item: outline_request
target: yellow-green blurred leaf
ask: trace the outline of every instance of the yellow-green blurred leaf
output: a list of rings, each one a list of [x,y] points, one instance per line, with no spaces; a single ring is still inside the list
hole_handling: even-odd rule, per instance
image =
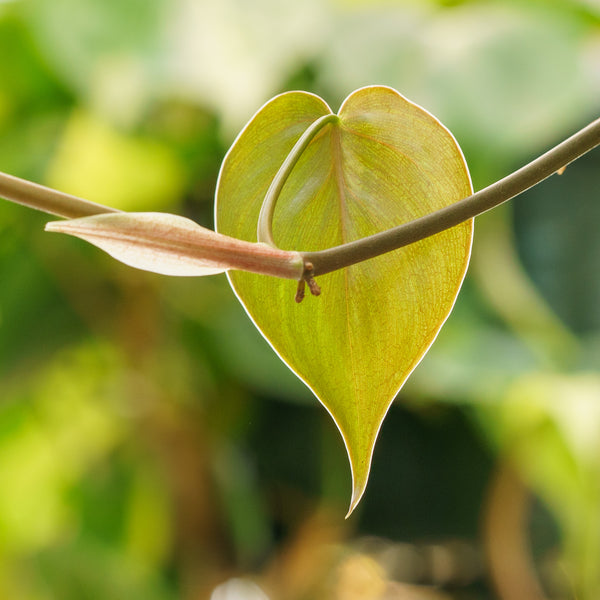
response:
[[[298,305],[293,301],[295,283],[246,273],[229,273],[231,284],[257,327],[289,367],[309,386],[333,417],[343,437],[349,455],[353,480],[352,508],[356,506],[366,487],[374,444],[383,419],[395,395],[426,352],[450,312],[467,267],[471,247],[472,223],[468,222],[416,244],[319,278],[324,294]],[[367,87],[354,92],[343,103],[337,123],[328,125],[312,140],[285,185],[274,216],[274,237],[279,246],[286,249],[313,251],[355,240],[429,213],[471,194],[470,178],[460,149],[451,134],[432,116],[388,87]],[[258,215],[267,188],[291,147],[313,121],[331,112],[325,102],[310,93],[292,92],[274,98],[253,117],[233,146],[223,164],[217,194],[217,226],[221,233],[255,242]]]
[[[63,191],[123,210],[133,211],[137,209],[152,210],[171,206],[180,199],[184,183],[183,169],[170,149],[153,140],[128,135],[87,113],[79,111],[73,114],[66,128],[57,153],[50,165],[47,180],[50,185]]]
[[[0,406],[0,416],[5,428],[0,434],[0,480],[3,484],[0,499],[0,557],[5,552],[39,549],[53,542],[68,528],[73,526],[73,509],[67,496],[67,489],[87,470],[112,450],[124,434],[123,423],[112,407],[104,401],[107,391],[114,383],[112,373],[119,360],[109,347],[91,345],[77,347],[59,356],[44,370],[15,384],[14,388],[4,385],[0,390],[3,402]],[[7,413],[12,410],[14,415],[7,429]]]

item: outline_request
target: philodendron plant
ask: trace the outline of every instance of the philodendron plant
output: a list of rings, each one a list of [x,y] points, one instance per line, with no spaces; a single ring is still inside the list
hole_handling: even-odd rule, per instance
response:
[[[320,97],[304,92],[289,92],[273,98],[255,114],[237,138],[223,161],[216,191],[215,212],[217,232],[208,230],[185,218],[164,213],[124,213],[6,175],[0,174],[0,196],[68,219],[49,223],[46,230],[66,233],[85,239],[128,265],[166,275],[199,276],[226,271],[233,290],[257,328],[292,371],[311,389],[336,423],[346,446],[352,475],[351,513],[364,493],[378,431],[394,397],[433,342],[453,306],[469,263],[474,217],[534,185],[600,143],[600,119],[525,167],[474,195],[467,166],[455,138],[436,118],[389,87],[371,86],[352,92],[336,115]],[[314,297],[305,299],[306,287]]]

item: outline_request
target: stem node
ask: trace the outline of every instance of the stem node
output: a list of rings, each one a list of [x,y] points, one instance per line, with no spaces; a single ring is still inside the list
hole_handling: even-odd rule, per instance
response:
[[[321,289],[314,279],[314,265],[310,262],[305,262],[304,267],[304,271],[302,277],[299,281],[295,299],[298,304],[305,298],[305,288],[307,284],[310,292],[313,296],[319,296],[321,293]]]

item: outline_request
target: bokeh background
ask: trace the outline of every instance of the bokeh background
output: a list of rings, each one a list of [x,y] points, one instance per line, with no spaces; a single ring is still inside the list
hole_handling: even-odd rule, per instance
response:
[[[513,202],[477,219],[472,265],[454,311],[436,343],[397,398],[381,431],[367,493],[351,519],[344,521],[351,481],[341,439],[326,412],[275,356],[238,305],[223,275],[204,279],[171,279],[129,269],[80,241],[42,232],[48,216],[0,201],[0,597],[12,600],[308,600],[591,599],[600,597],[600,157],[598,149]],[[454,133],[465,152],[476,190],[502,177],[600,115],[600,2],[596,0],[434,1],[302,0],[0,0],[0,170],[125,210],[161,210],[186,215],[212,228],[213,195],[220,162],[239,129],[266,100],[283,90],[302,89],[320,94],[335,108],[355,88],[369,84],[389,84],[439,117]]]

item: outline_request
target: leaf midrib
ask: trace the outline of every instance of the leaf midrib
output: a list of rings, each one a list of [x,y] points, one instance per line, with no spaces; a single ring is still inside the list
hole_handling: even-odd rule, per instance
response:
[[[348,213],[346,199],[346,191],[347,185],[344,176],[341,136],[341,128],[337,126],[332,128],[331,139],[331,150],[333,167],[331,171],[337,191],[338,201],[341,243],[346,243],[348,239]],[[360,389],[357,374],[355,355],[350,318],[350,303],[352,295],[350,291],[349,273],[350,269],[343,269],[343,273],[345,293],[345,333],[350,357],[352,385],[353,390]],[[358,407],[358,399],[355,394],[352,400],[356,421],[357,431],[361,431],[361,416]],[[344,432],[345,436],[349,432]]]

